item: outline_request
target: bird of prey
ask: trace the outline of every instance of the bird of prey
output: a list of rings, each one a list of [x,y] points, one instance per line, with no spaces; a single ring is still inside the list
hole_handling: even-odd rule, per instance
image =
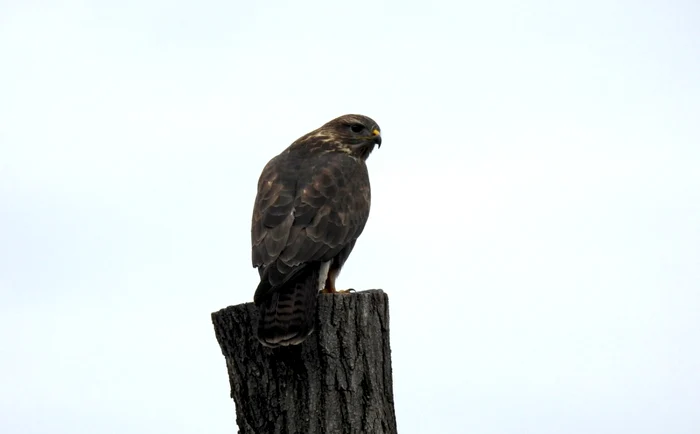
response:
[[[253,211],[251,233],[253,266],[258,269],[260,280],[254,295],[254,303],[258,311],[257,338],[266,348],[301,344],[313,331],[318,294],[344,292],[336,289],[335,280],[364,228],[369,216],[371,198],[369,174],[365,163],[375,146],[381,147],[380,127],[368,116],[349,114],[334,119],[299,138],[267,163],[259,177]]]

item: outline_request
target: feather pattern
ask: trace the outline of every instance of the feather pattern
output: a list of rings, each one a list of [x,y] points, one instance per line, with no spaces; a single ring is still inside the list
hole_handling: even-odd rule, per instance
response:
[[[346,115],[331,121],[320,128],[300,138],[266,164],[259,178],[251,225],[252,265],[258,269],[260,282],[255,292],[254,301],[259,311],[258,339],[267,346],[298,344],[312,331],[318,292],[323,289],[327,274],[337,275],[364,229],[369,216],[371,197],[369,177],[365,161],[374,146],[382,142],[378,137],[379,126],[369,118],[358,115]],[[352,127],[361,123],[365,130],[357,133]]]

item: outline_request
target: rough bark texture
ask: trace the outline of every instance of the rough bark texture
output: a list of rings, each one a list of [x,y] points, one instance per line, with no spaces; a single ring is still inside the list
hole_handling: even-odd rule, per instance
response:
[[[216,336],[226,361],[232,396],[235,403],[239,433],[309,434],[362,433],[392,434],[397,432],[394,405],[389,334],[389,316],[388,297],[382,290],[370,290],[347,294],[319,294],[318,313],[316,319],[316,330],[300,345],[275,349],[264,348],[255,338],[256,310],[252,302],[229,307],[211,314]]]

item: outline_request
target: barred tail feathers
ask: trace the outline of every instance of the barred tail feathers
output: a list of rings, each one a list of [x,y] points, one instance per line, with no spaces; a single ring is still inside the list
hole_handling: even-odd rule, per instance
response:
[[[318,291],[322,288],[328,273],[329,263],[310,264],[303,270],[282,286],[271,290],[263,299],[257,302],[258,315],[257,338],[264,345],[268,347],[275,347],[301,344],[314,330],[314,323],[316,311]]]

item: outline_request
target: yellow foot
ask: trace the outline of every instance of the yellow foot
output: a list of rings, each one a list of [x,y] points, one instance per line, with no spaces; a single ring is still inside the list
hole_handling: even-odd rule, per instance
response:
[[[332,293],[342,293],[346,294],[348,293],[355,292],[356,290],[352,288],[347,289],[343,290],[339,290],[332,288],[325,288],[321,290],[321,293],[327,293],[325,294]]]

